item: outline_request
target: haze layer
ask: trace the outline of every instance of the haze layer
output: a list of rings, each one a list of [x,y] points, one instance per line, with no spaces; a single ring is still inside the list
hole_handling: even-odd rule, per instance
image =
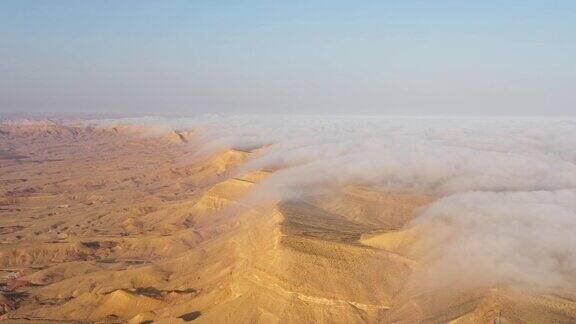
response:
[[[140,118],[136,119],[59,121],[3,120],[0,131],[0,221],[1,315],[8,321],[79,321],[151,323],[198,321],[215,323],[274,322],[457,322],[570,322],[576,319],[576,131],[576,122],[569,120],[394,119],[374,117],[226,117],[208,116],[189,119]]]

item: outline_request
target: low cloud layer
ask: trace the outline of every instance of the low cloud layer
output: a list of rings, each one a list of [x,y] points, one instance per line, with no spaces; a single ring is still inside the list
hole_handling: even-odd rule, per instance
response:
[[[576,285],[576,218],[576,189],[556,191],[511,192],[473,192],[459,193],[440,199],[429,206],[414,222],[415,228],[421,228],[425,234],[417,244],[417,254],[425,266],[418,283],[434,287],[453,286],[490,286],[500,284],[522,285],[536,288],[573,289]]]
[[[122,122],[162,125],[162,129],[194,129],[193,144],[199,146],[196,157],[210,154],[226,149],[252,150],[252,157],[235,172],[241,173],[257,170],[272,170],[276,171],[251,193],[253,197],[287,199],[316,193],[332,186],[365,185],[393,190],[426,192],[439,199],[425,208],[410,225],[424,230],[426,234],[416,247],[416,255],[429,269],[421,274],[419,280],[447,283],[464,280],[470,285],[519,284],[542,288],[574,286],[576,277],[576,153],[576,121],[547,119],[426,119],[362,117],[205,116],[191,119],[135,119]]]

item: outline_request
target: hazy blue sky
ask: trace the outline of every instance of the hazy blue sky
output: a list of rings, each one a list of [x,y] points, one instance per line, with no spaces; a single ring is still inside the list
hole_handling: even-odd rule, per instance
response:
[[[0,0],[0,111],[48,111],[166,113],[227,112],[312,113],[453,114],[463,115],[524,114],[576,115],[576,1],[487,0],[367,1],[301,1],[297,0],[269,1],[168,0],[162,1]]]

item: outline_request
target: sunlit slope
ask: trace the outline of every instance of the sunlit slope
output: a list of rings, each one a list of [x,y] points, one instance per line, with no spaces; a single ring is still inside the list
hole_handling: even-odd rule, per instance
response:
[[[238,150],[220,150],[194,160],[197,148],[192,133],[150,134],[142,129],[92,129],[47,125],[3,126],[0,150],[5,152],[0,169],[1,192],[0,249],[1,288],[0,315],[7,321],[80,321],[118,323],[176,323],[189,321],[211,323],[381,323],[402,322],[471,323],[500,321],[516,323],[571,322],[576,318],[574,297],[562,290],[552,293],[507,286],[463,288],[448,285],[430,288],[414,280],[426,265],[419,260],[413,248],[423,235],[432,234],[410,222],[420,210],[437,198],[428,193],[392,191],[386,188],[348,185],[310,197],[269,197],[255,200],[254,194],[275,172],[254,171],[246,173],[240,171],[252,153]]]

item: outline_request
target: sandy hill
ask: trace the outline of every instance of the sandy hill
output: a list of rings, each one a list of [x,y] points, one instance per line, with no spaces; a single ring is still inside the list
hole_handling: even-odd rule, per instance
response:
[[[546,322],[567,323],[576,321],[576,298],[561,290],[553,294],[513,287],[491,287],[458,290],[456,286],[427,291],[411,284],[410,277],[423,266],[410,252],[410,247],[422,234],[405,227],[418,209],[434,200],[432,196],[414,192],[391,192],[381,188],[345,187],[333,195],[327,194],[309,199],[271,200],[252,205],[244,197],[273,173],[260,171],[238,175],[238,167],[251,157],[249,151],[225,150],[194,160],[193,133],[176,132],[152,136],[143,128],[100,129],[27,124],[2,126],[0,136],[0,291],[0,318],[12,323],[28,322],[174,323],[185,322],[228,323],[349,323],[436,322],[470,323],[487,322],[541,323]]]

